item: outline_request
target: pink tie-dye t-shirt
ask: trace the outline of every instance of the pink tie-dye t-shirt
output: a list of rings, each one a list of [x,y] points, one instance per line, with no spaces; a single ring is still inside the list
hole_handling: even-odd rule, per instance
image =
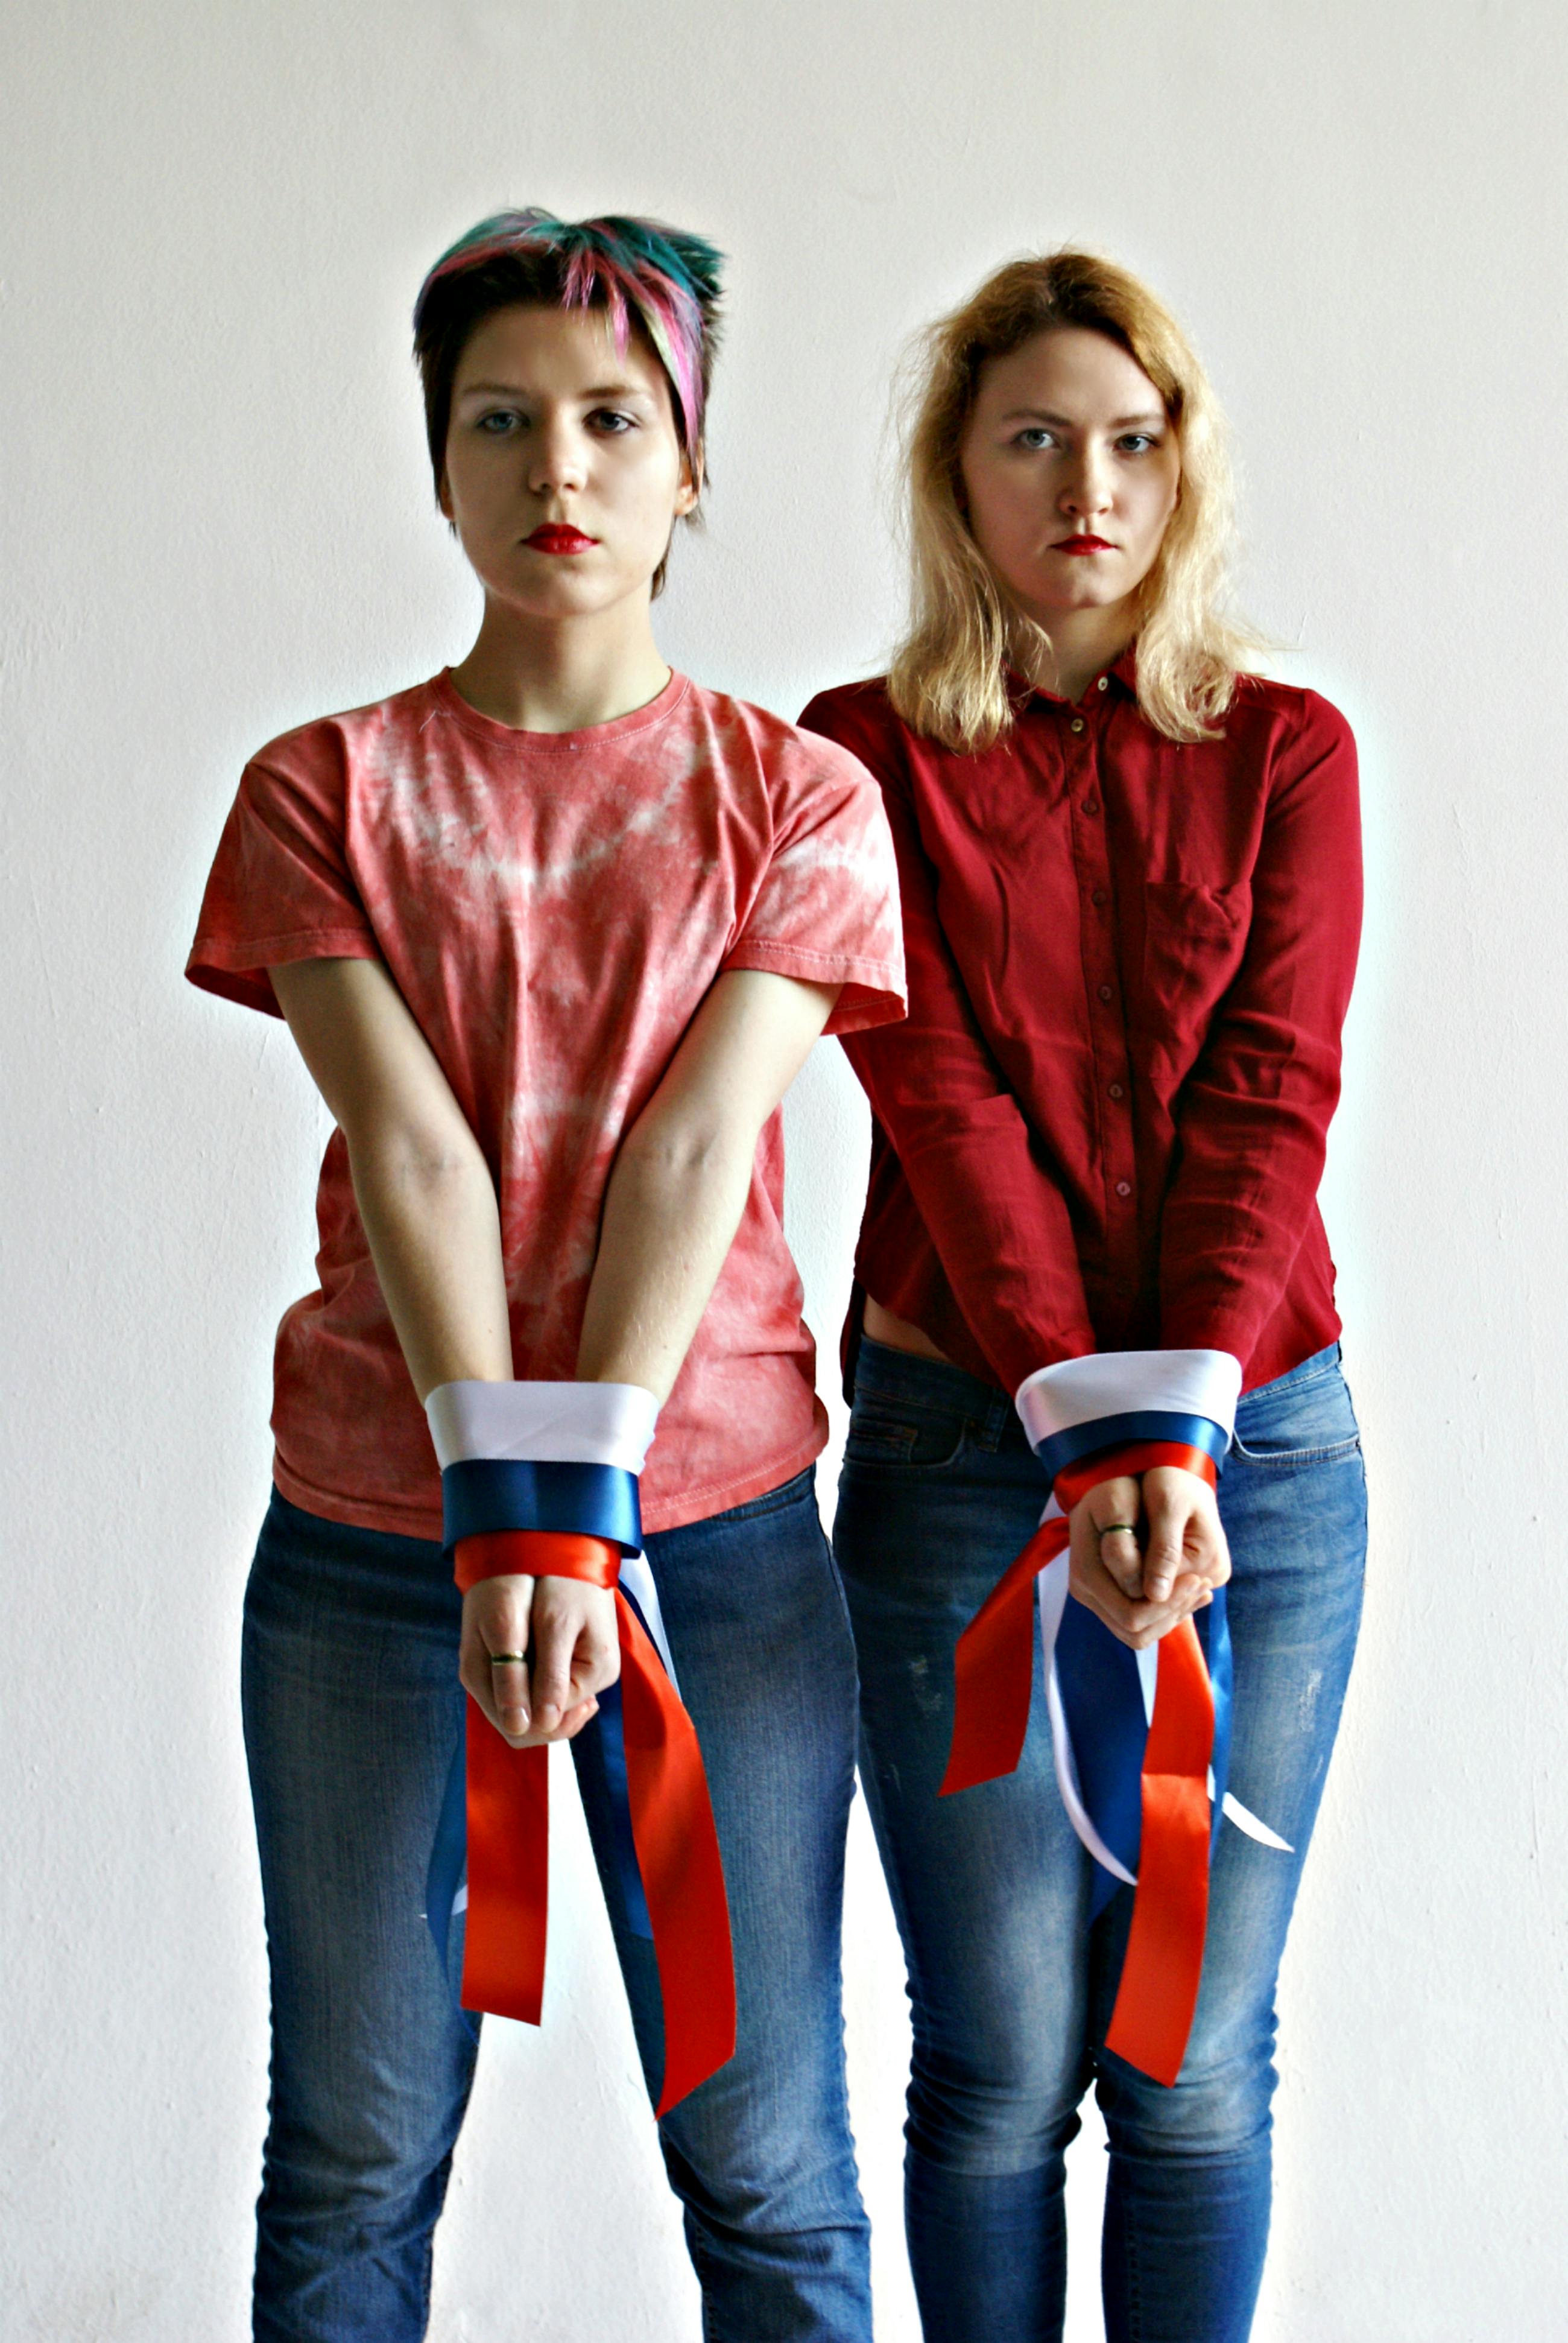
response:
[[[206,990],[276,1014],[268,967],[315,957],[381,958],[430,1042],[496,1175],[518,1377],[571,1379],[607,1182],[619,1141],[656,1088],[702,999],[720,971],[749,968],[842,988],[829,1031],[854,1031],[902,1014],[902,961],[892,852],[876,784],[843,749],[678,675],[651,704],[611,723],[558,736],[511,730],[470,709],[445,675],[372,707],[311,723],[273,743],[247,766],[210,875],[187,974]],[[440,1534],[439,1473],[357,1216],[343,1135],[334,1132],[322,1164],[317,1201],[319,1288],[290,1307],[277,1332],[273,1421],[277,1487],[298,1506],[336,1520],[427,1538]],[[763,1132],[742,1222],[660,1422],[641,1486],[648,1529],[677,1526],[762,1494],[806,1467],[825,1433],[799,1277],[782,1235],[782,1140],[777,1114]]]

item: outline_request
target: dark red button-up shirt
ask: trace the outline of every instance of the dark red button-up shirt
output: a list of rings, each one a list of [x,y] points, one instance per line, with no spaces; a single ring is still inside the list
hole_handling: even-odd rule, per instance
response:
[[[1355,745],[1342,716],[1312,691],[1243,678],[1220,739],[1178,746],[1139,713],[1131,653],[1073,705],[1036,691],[1021,700],[1013,734],[989,752],[960,756],[907,729],[876,680],[819,694],[800,721],[852,749],[880,781],[898,852],[909,975],[910,1019],[845,1041],[873,1111],[872,1172],[855,1265],[859,1286],[970,1371],[1011,1391],[1037,1367],[1099,1349],[1214,1346],[1238,1356],[1249,1388],[1287,1371],[1338,1335],[1332,1265],[1315,1200],[1340,1081],[1340,1033],[1352,988],[1362,909]]]

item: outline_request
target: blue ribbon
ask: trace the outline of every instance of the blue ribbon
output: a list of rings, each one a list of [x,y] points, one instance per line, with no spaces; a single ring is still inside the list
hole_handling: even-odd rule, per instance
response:
[[[642,1545],[638,1476],[623,1468],[596,1463],[538,1463],[520,1460],[471,1459],[449,1464],[442,1473],[445,1545],[448,1550],[467,1536],[509,1531],[542,1531],[595,1536],[635,1554]]]
[[[1035,1453],[1052,1482],[1062,1470],[1106,1449],[1145,1442],[1168,1442],[1197,1448],[1209,1455],[1221,1471],[1230,1439],[1221,1425],[1203,1416],[1157,1410],[1128,1412],[1087,1422],[1047,1437],[1036,1445]]]
[[[1058,1679],[1085,1805],[1102,1840],[1128,1870],[1137,1873],[1141,1832],[1141,1770],[1149,1729],[1136,1656],[1086,1607],[1070,1600],[1065,1607],[1057,1642]],[[1161,1410],[1140,1410],[1096,1419],[1041,1440],[1035,1452],[1051,1480],[1065,1468],[1111,1448],[1147,1442],[1167,1442],[1199,1449],[1221,1471],[1230,1439],[1221,1425],[1207,1417]],[[1213,1827],[1217,1837],[1227,1776],[1232,1690],[1231,1661],[1223,1589],[1215,1590],[1211,1604],[1193,1617],[1208,1666],[1215,1706]],[[1097,1917],[1122,1883],[1096,1865],[1091,1915]]]
[[[455,1744],[427,1869],[425,1914],[442,1971],[446,1975],[454,2006],[473,2038],[479,2036],[477,2021],[461,2005],[459,1983],[452,1964],[450,1942],[454,1906],[467,1865],[465,1717],[460,1711]]]
[[[1141,1823],[1141,1772],[1148,1732],[1137,1657],[1085,1606],[1070,1599],[1065,1606],[1055,1646],[1059,1684],[1084,1804],[1102,1840],[1130,1872],[1138,1871]],[[1214,1778],[1213,1830],[1217,1839],[1227,1781],[1232,1702],[1232,1666],[1223,1588],[1192,1618],[1208,1667],[1214,1697],[1215,1721],[1211,1765]],[[1123,1883],[1096,1864],[1090,1916],[1097,1917]]]

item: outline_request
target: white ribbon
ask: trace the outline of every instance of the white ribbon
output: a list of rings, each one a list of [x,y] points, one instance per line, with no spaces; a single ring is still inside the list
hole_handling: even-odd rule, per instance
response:
[[[1204,1416],[1219,1425],[1231,1439],[1241,1378],[1241,1363],[1232,1354],[1216,1350],[1171,1350],[1099,1353],[1057,1363],[1034,1373],[1019,1387],[1014,1402],[1032,1447],[1064,1431],[1107,1417],[1151,1411]]]
[[[599,1463],[640,1474],[659,1413],[654,1396],[640,1386],[605,1383],[488,1382],[461,1379],[437,1386],[429,1395],[425,1407],[440,1467],[472,1460]]]
[[[640,1386],[603,1383],[455,1380],[434,1389],[427,1401],[427,1418],[440,1468],[471,1460],[598,1463],[640,1473],[657,1425],[658,1408],[653,1395]],[[621,1559],[619,1583],[636,1604],[672,1684],[678,1689],[654,1578],[645,1555],[640,1553]]]

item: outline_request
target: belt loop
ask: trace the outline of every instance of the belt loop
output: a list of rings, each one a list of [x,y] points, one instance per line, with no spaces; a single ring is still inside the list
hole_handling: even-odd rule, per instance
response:
[[[996,1393],[989,1395],[982,1422],[979,1427],[980,1446],[988,1453],[998,1453],[1005,1435],[1012,1406],[1004,1393]]]

